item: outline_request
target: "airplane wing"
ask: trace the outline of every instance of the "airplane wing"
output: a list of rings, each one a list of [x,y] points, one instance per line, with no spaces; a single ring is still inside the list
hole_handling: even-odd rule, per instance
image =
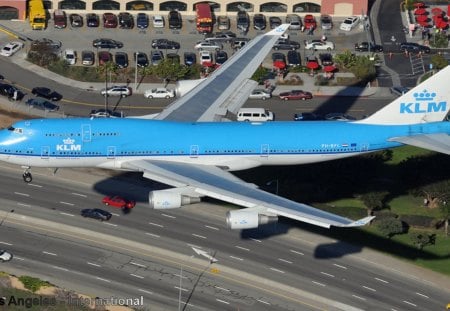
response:
[[[159,120],[182,121],[219,121],[226,115],[228,111],[235,113],[244,103],[255,86],[255,82],[249,80],[253,74],[263,61],[272,48],[277,39],[288,29],[289,24],[283,24],[265,34],[256,37],[230,58],[207,78],[202,81],[195,87],[185,95],[175,101],[154,118]]]
[[[320,210],[308,205],[295,202],[261,190],[254,185],[245,182],[228,172],[214,166],[179,163],[163,161],[136,160],[124,163],[124,168],[142,171],[144,173],[144,177],[176,187],[175,191],[182,191],[185,187],[189,192],[193,192],[200,196],[207,196],[238,205],[248,208],[236,212],[245,211],[259,215],[278,216],[282,216],[294,219],[327,228],[331,226],[346,227],[361,226],[371,221],[375,217],[368,217],[355,221],[324,211]]]
[[[396,137],[389,139],[390,141],[399,142],[405,144],[414,146],[430,150],[446,154],[450,154],[450,136],[446,134],[442,133],[438,133],[436,134],[425,134],[412,136]]]

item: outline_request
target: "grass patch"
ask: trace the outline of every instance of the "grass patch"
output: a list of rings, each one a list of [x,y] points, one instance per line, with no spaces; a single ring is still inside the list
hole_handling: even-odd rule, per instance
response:
[[[52,286],[49,282],[41,280],[38,278],[33,277],[29,276],[20,276],[19,279],[24,285],[25,288],[30,290],[30,291],[34,292],[38,291],[41,287],[45,287]]]
[[[386,163],[389,164],[397,164],[406,159],[413,156],[419,156],[431,154],[432,152],[421,148],[410,146],[401,146],[403,147],[395,148],[391,160]]]

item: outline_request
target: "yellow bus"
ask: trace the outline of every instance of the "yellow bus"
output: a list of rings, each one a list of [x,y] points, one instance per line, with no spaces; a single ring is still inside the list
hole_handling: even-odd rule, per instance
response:
[[[42,0],[29,0],[28,8],[30,25],[33,30],[42,30],[46,28],[46,12],[44,8],[44,5]]]

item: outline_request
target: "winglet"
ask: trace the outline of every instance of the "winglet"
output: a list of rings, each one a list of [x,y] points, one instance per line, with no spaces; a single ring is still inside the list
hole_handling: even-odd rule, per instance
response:
[[[290,24],[282,24],[264,35],[268,36],[272,36],[275,35],[280,36],[284,34],[287,30],[289,28]]]
[[[357,227],[366,225],[366,224],[371,222],[375,217],[376,216],[369,216],[367,217],[366,217],[348,224],[339,226],[340,227]]]

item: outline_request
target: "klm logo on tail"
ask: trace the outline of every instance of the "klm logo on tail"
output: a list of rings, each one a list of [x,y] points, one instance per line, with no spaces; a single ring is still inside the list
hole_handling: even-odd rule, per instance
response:
[[[414,103],[400,103],[400,114],[419,114],[437,112],[445,112],[447,109],[447,101],[435,102],[434,99],[437,93],[430,93],[425,90],[421,93],[414,93],[413,95],[417,101]]]

